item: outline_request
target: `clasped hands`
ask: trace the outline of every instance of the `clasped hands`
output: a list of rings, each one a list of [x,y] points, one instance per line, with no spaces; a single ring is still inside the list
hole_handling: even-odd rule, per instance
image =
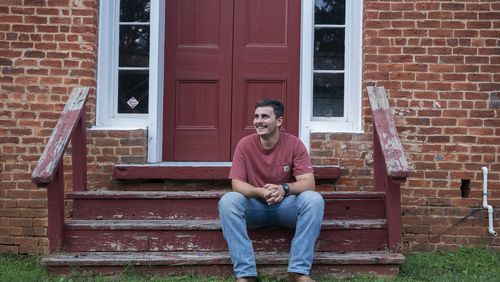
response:
[[[285,195],[285,192],[282,186],[277,184],[266,184],[260,189],[262,189],[261,194],[261,198],[266,201],[267,204],[270,205],[276,204],[280,202],[284,199]]]

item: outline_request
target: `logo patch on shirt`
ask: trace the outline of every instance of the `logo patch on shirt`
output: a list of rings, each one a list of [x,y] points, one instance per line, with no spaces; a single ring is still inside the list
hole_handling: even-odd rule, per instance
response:
[[[284,172],[288,172],[290,170],[289,166],[285,165],[287,166],[283,166],[283,170]]]

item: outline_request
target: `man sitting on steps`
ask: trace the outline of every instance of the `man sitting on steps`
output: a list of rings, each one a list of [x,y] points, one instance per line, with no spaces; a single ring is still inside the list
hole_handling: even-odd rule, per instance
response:
[[[237,281],[256,281],[257,271],[252,243],[248,235],[247,228],[256,228],[272,225],[295,228],[295,233],[291,246],[288,268],[289,281],[314,281],[309,275],[311,269],[315,242],[319,234],[323,217],[324,201],[321,195],[315,191],[315,182],[311,160],[304,145],[297,137],[280,131],[283,120],[284,106],[280,101],[269,99],[262,99],[255,105],[254,125],[256,133],[242,138],[236,148],[229,177],[232,182],[232,192],[226,193],[220,200],[218,205],[223,234],[227,242]]]

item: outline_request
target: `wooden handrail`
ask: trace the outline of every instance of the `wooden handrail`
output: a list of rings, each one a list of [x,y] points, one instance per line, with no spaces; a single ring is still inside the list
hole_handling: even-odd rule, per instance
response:
[[[48,215],[48,226],[49,248],[50,252],[56,252],[62,248],[63,240],[64,212],[64,184],[63,157],[71,139],[72,150],[73,190],[78,191],[85,191],[87,179],[86,150],[85,109],[85,104],[89,91],[89,87],[81,87],[79,88],[74,88],[41,156],[35,169],[32,174],[32,181],[40,187],[47,187]]]
[[[374,191],[381,191],[385,192],[386,198],[385,203],[386,207],[387,229],[387,238],[388,248],[392,251],[400,251],[402,238],[401,197],[400,184],[405,181],[409,175],[410,169],[402,147],[385,91],[384,87],[367,86],[367,90],[372,111],[373,130],[374,186]]]
[[[374,135],[382,146],[382,151],[385,161],[386,168],[388,176],[389,176],[396,180],[405,180],[409,175],[409,166],[405,156],[403,148],[401,144],[390,107],[387,98],[384,87],[379,87],[369,86],[367,89],[372,111],[373,124],[376,131]]]

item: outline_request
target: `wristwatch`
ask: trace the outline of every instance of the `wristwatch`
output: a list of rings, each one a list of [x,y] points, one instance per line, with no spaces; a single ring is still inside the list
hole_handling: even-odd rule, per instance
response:
[[[285,192],[285,196],[288,196],[290,192],[290,189],[288,184],[286,183],[282,183],[284,184],[281,184]]]

